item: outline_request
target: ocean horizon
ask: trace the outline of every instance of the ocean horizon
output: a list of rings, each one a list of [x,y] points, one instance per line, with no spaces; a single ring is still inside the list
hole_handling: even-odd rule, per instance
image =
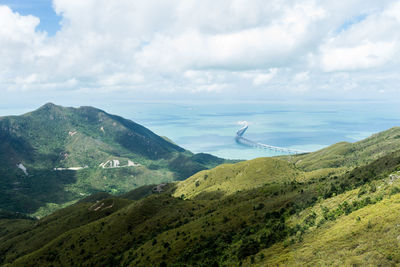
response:
[[[400,106],[383,102],[272,102],[226,103],[190,103],[180,102],[176,103],[164,102],[114,102],[92,105],[109,113],[118,115],[132,120],[148,128],[160,136],[165,136],[180,146],[195,153],[209,153],[219,157],[230,159],[249,159],[281,155],[285,153],[238,144],[235,140],[237,130],[242,127],[241,122],[247,120],[249,127],[244,136],[253,141],[274,146],[313,152],[341,141],[350,142],[355,142],[363,139],[375,133],[400,125]],[[26,108],[0,109],[0,115],[19,115],[34,110]]]
[[[266,103],[233,103],[229,104],[219,103],[208,104],[200,103],[195,104],[173,103],[135,103],[131,105],[119,105],[119,114],[147,127],[159,135],[167,137],[177,144],[195,153],[203,152],[230,159],[248,159],[281,155],[286,153],[245,146],[236,142],[235,138],[237,130],[242,127],[240,121],[247,121],[250,125],[244,136],[251,140],[265,144],[281,147],[306,151],[315,151],[342,141],[355,142],[363,139],[375,133],[400,125],[400,108],[381,102],[324,102],[280,103],[268,102]]]

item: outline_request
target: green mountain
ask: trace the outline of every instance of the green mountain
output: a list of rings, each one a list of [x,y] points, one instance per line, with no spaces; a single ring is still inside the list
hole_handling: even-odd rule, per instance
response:
[[[342,142],[313,153],[306,154],[294,157],[286,157],[287,159],[292,158],[291,162],[295,163],[297,167],[306,170],[312,170],[324,168],[352,167],[366,164],[385,155],[390,152],[397,150],[399,148],[400,136],[400,127],[395,127],[386,131],[375,134],[370,137],[355,143]]]
[[[102,191],[114,194],[126,192],[142,185],[182,180],[197,172],[225,162],[226,161],[207,154],[194,154],[159,136],[142,126],[133,122],[92,107],[68,108],[49,103],[34,111],[20,116],[0,117],[0,209],[16,212],[21,212],[42,216],[58,208],[69,205],[82,198],[91,194]]]
[[[273,158],[263,158],[232,164],[224,164],[213,169],[199,172],[186,180],[165,185],[160,193],[153,193],[153,186],[145,186],[118,196],[113,196],[103,193],[95,194],[39,220],[33,220],[11,217],[0,221],[0,264],[7,266],[240,266],[395,266],[400,264],[399,244],[400,163],[400,128],[394,128],[354,144],[338,144],[310,154]],[[344,145],[355,149],[342,149]]]

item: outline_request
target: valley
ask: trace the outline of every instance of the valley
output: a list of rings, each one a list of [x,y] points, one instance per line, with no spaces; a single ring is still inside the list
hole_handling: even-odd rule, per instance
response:
[[[355,143],[339,143],[313,153],[257,159],[235,163],[223,163],[216,167],[198,172],[184,180],[144,186],[120,195],[105,193],[94,194],[39,220],[13,217],[11,213],[0,221],[0,246],[1,264],[8,266],[86,265],[107,266],[113,265],[130,266],[297,266],[325,265],[344,266],[371,264],[387,266],[399,264],[398,245],[400,213],[397,213],[400,193],[400,127],[395,127]]]

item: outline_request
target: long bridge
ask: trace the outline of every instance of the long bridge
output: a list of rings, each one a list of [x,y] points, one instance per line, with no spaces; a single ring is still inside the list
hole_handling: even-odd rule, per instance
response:
[[[243,121],[243,127],[242,127],[237,131],[236,136],[235,138],[238,143],[248,146],[265,149],[281,152],[291,154],[297,154],[310,153],[307,151],[305,151],[287,148],[280,147],[264,144],[250,140],[244,137],[243,136],[246,131],[248,128],[248,123],[245,121]]]

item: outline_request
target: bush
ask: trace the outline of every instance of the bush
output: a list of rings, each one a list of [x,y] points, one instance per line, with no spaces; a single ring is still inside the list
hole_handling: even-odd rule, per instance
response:
[[[253,210],[259,210],[263,209],[265,205],[262,203],[261,203],[257,204],[257,205],[253,207]]]
[[[393,187],[391,190],[390,195],[392,195],[396,194],[400,192],[400,189],[397,187]]]
[[[376,185],[373,183],[371,183],[370,188],[370,192],[372,193],[376,192]]]
[[[319,221],[317,224],[317,227],[319,227],[323,225],[326,221],[327,220],[323,218],[320,220]]]
[[[309,226],[311,227],[315,225],[315,221],[317,216],[315,212],[312,212],[309,216],[308,215],[304,221],[304,224]]]
[[[255,254],[259,251],[259,243],[253,239],[251,238],[247,238],[243,240],[241,245],[238,250],[238,255],[239,259],[242,259]]]
[[[359,189],[358,196],[359,197],[360,197],[368,192],[367,191],[367,190],[365,186],[363,186]]]
[[[347,201],[344,201],[341,206],[341,207],[343,211],[346,215],[350,214],[352,212],[352,208],[351,207],[348,203]]]

